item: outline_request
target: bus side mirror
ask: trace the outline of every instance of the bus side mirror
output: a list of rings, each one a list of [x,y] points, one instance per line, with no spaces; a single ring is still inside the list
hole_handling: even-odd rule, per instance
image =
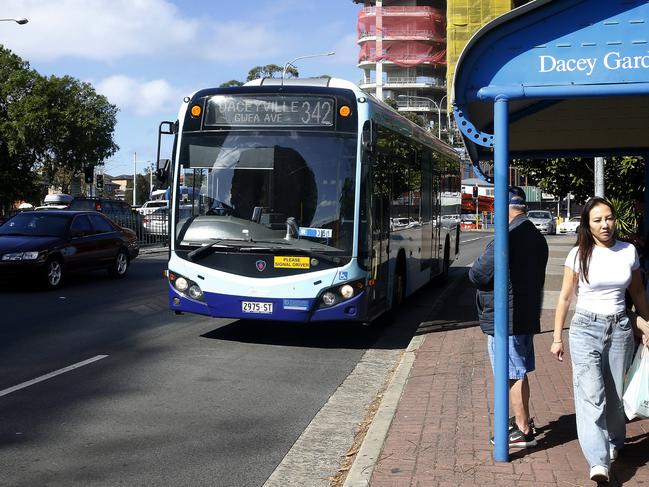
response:
[[[155,173],[157,179],[161,185],[165,184],[168,178],[169,174],[170,160],[168,159],[159,159],[157,162],[157,167]]]
[[[164,121],[160,123],[159,129],[159,133],[165,135],[173,135],[175,132],[175,123],[173,122],[168,121]]]
[[[363,152],[364,160],[368,162],[371,162],[375,153],[376,142],[375,140],[373,123],[371,120],[367,120],[364,125],[361,134],[361,147]]]

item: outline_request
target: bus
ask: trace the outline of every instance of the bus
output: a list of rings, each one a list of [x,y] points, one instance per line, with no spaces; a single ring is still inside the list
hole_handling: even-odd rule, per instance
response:
[[[176,122],[161,122],[158,147],[158,176],[171,187],[168,276],[170,308],[178,313],[187,312],[222,318],[301,322],[334,321],[369,322],[400,305],[406,297],[436,278],[443,279],[459,252],[459,223],[441,217],[460,213],[460,159],[451,148],[347,80],[325,79],[263,79],[238,87],[203,89],[184,99]],[[160,159],[160,138],[165,134],[173,135],[172,159]]]

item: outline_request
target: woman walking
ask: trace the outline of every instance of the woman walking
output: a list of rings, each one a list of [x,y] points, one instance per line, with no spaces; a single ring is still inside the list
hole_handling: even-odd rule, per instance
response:
[[[569,335],[573,376],[574,396],[578,438],[584,455],[590,467],[590,479],[599,482],[608,481],[610,464],[624,444],[626,431],[622,399],[624,376],[633,358],[634,346],[633,333],[642,334],[638,326],[649,336],[649,329],[641,318],[629,320],[625,306],[625,291],[628,290],[638,314],[644,318],[649,318],[649,308],[642,283],[638,255],[633,245],[616,239],[615,234],[615,215],[611,205],[605,198],[595,197],[588,200],[581,214],[577,243],[566,258],[562,286],[556,309],[553,340],[550,351],[562,362],[564,350],[562,335],[563,327],[573,293],[577,295],[576,309],[570,324]]]

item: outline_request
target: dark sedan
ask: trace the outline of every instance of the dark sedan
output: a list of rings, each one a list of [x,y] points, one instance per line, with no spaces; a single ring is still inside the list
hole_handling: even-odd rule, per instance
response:
[[[92,211],[65,211],[50,210],[24,212],[14,216],[0,227],[0,278],[28,275],[33,275],[43,284],[49,288],[57,288],[61,286],[67,273],[106,268],[112,277],[121,278],[126,275],[130,262],[138,255],[139,249],[135,232],[118,226],[100,213]]]

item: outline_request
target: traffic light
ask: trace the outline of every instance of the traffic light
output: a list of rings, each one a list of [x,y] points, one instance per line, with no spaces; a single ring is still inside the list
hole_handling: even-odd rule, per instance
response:
[[[479,187],[477,186],[475,186],[472,188],[473,192],[473,198],[478,198],[479,192]]]
[[[86,183],[90,184],[93,182],[94,172],[94,166],[88,166],[84,168],[84,179]]]
[[[96,179],[96,185],[97,189],[103,189],[104,185],[103,176],[102,174],[97,174]]]

